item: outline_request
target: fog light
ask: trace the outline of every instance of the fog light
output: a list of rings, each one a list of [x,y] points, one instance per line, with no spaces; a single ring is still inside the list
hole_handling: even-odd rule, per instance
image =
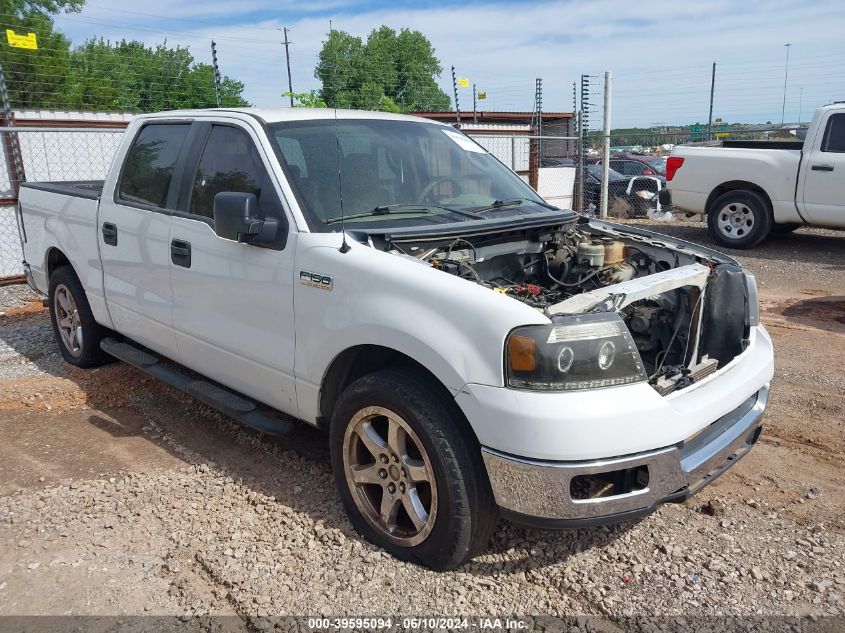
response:
[[[563,347],[558,355],[557,363],[559,371],[562,373],[566,373],[571,368],[574,361],[574,351],[569,347]]]
[[[598,358],[598,365],[601,370],[606,370],[610,368],[614,361],[616,353],[616,347],[612,341],[607,341],[600,347]]]

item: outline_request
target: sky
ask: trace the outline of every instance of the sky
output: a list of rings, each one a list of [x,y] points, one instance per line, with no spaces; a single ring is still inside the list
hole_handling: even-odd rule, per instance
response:
[[[220,72],[245,82],[244,96],[257,106],[284,106],[288,102],[281,95],[287,88],[281,27],[289,27],[293,89],[297,92],[320,88],[313,72],[319,50],[331,27],[364,37],[379,25],[420,30],[431,40],[444,71],[438,82],[448,94],[452,94],[450,66],[489,96],[478,107],[484,110],[532,110],[536,77],[543,80],[543,111],[572,111],[573,84],[583,74],[592,75],[592,128],[600,127],[604,71],[612,72],[611,117],[613,128],[707,122],[712,64],[717,62],[713,117],[732,122],[772,122],[808,120],[816,107],[845,98],[845,8],[844,0],[736,0],[623,2],[618,0],[511,1],[395,0],[156,0],[90,0],[80,13],[56,16],[56,27],[78,44],[92,36],[113,40],[130,39],[189,47],[197,61],[211,62],[210,40],[216,40]],[[461,111],[472,110],[472,89],[458,89]],[[790,43],[786,104],[783,108],[786,43]]]

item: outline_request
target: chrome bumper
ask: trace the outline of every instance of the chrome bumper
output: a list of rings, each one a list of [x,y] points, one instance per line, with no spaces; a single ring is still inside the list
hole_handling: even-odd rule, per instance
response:
[[[594,461],[554,462],[524,459],[482,447],[482,454],[496,501],[506,517],[518,522],[543,527],[572,527],[610,523],[629,519],[649,513],[662,503],[682,501],[712,481],[745,455],[759,438],[762,418],[767,401],[769,386],[765,386],[734,410],[723,416],[695,435],[676,445],[657,450],[621,457]],[[595,477],[611,482],[601,496],[588,498],[573,497],[573,479],[578,485]]]

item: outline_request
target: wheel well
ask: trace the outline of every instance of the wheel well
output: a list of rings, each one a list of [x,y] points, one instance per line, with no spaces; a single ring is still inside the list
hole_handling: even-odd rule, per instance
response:
[[[453,395],[433,373],[411,357],[390,348],[376,345],[360,345],[345,350],[333,360],[323,379],[320,394],[318,423],[320,428],[327,429],[336,403],[343,389],[357,379],[367,374],[387,368],[400,368],[409,371],[422,378],[447,402],[453,403],[457,412],[465,419],[459,407],[455,404]],[[467,421],[467,429],[471,425]]]
[[[63,252],[57,248],[53,247],[48,250],[46,260],[47,278],[49,279],[58,267],[66,265],[71,265],[70,262]]]
[[[770,198],[764,189],[753,183],[746,181],[730,181],[721,184],[710,193],[705,206],[705,212],[709,213],[712,205],[720,196],[730,191],[743,190],[753,191],[761,196],[770,212],[772,211],[772,203]]]

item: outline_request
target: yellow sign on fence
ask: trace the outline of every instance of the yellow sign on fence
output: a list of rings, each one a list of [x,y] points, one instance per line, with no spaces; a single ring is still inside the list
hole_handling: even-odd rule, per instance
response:
[[[459,87],[469,87],[469,79],[467,78],[457,78],[457,83]]]
[[[38,50],[37,41],[35,33],[30,32],[25,35],[16,34],[13,29],[6,29],[6,33],[8,44],[13,47],[34,50]]]
[[[487,97],[487,93],[485,92],[478,92],[477,97],[478,100],[485,100]]]

